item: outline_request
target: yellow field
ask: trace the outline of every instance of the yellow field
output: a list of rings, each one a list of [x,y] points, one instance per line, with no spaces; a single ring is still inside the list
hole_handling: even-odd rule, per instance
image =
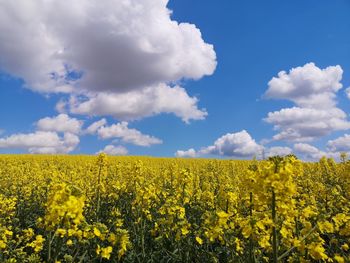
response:
[[[350,215],[349,211],[350,191],[350,163],[344,162],[337,164],[332,160],[323,159],[317,164],[301,163],[292,157],[267,161],[192,160],[138,157],[74,156],[61,156],[3,155],[0,159],[0,262],[242,262],[349,262]]]

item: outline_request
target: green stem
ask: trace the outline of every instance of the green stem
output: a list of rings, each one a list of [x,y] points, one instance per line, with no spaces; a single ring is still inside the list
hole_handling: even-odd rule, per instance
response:
[[[87,249],[81,257],[78,263],[80,263],[84,262],[85,255],[86,255],[88,251]]]
[[[53,249],[51,249],[53,241],[55,237],[55,232],[51,238],[51,231],[49,234],[48,252],[47,261],[50,262],[51,258],[51,250]]]
[[[293,246],[279,257],[278,256],[278,260],[281,260],[287,256],[288,256],[289,253],[293,251],[293,250],[297,247]],[[317,224],[299,241],[302,242],[314,232],[317,228],[318,227]]]

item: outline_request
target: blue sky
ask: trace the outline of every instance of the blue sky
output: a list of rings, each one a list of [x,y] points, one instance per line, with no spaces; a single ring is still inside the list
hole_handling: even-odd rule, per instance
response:
[[[126,4],[110,0],[102,7],[94,0],[89,7],[84,0],[75,0],[70,8],[58,3],[44,4],[29,0],[26,7],[1,0],[0,17],[0,153],[53,153],[94,154],[102,149],[111,154],[195,157],[238,158],[250,158],[254,156],[293,153],[305,159],[317,159],[323,155],[335,157],[342,151],[350,152],[349,119],[350,105],[346,90],[350,85],[350,2],[346,0],[246,1],[206,1],[192,0],[162,1],[130,1]],[[105,118],[101,125],[87,131],[91,124]],[[285,71],[284,75],[278,78],[279,71]],[[278,81],[270,82],[274,76]]]

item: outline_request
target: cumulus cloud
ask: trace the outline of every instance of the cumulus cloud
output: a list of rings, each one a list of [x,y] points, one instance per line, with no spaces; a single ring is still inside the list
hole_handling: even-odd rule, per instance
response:
[[[124,155],[128,154],[128,150],[124,147],[122,146],[106,145],[104,149],[96,153],[97,154],[101,153],[105,153],[109,155]]]
[[[87,129],[86,127],[85,133],[90,134],[95,134],[99,128],[107,124],[107,122],[105,118],[102,119],[93,123],[89,126],[88,127]]]
[[[338,108],[331,108],[327,110],[308,108],[293,107],[291,108],[287,108],[277,111],[268,113],[268,116],[264,120],[269,123],[273,124],[275,129],[281,131],[272,137],[275,140],[302,141],[312,141],[312,140],[329,134],[334,131],[341,130],[346,130],[350,128],[350,123],[347,119],[347,114]]]
[[[311,145],[306,143],[298,143],[294,145],[294,151],[299,155],[301,155],[302,159],[313,161],[316,161],[323,157],[329,155],[325,152],[320,150],[314,146]]]
[[[1,0],[0,5],[0,69],[14,76],[24,79],[27,87],[44,92],[70,92],[72,89],[65,80],[66,69],[64,64],[60,57],[60,53],[62,53],[63,49],[60,43],[51,33],[45,22],[45,17],[49,15],[42,1],[7,1]]]
[[[204,147],[197,151],[192,148],[186,151],[178,150],[175,154],[175,156],[180,157],[194,157],[202,155],[207,155],[209,154],[223,156],[238,158],[244,158],[261,157],[263,150],[263,146],[259,145],[250,135],[245,129],[241,131],[236,133],[228,133],[222,136],[215,141],[214,144],[206,147]]]
[[[241,132],[233,133],[228,133],[217,139],[214,144],[206,147],[204,147],[197,151],[192,148],[185,151],[179,150],[174,154],[178,157],[193,157],[210,154],[216,155],[233,157],[242,158],[246,158],[256,156],[261,156],[263,147],[255,142],[255,140],[251,137],[247,131],[243,130]]]
[[[350,99],[350,87],[348,87],[345,91],[346,94],[348,99]]]
[[[27,150],[31,153],[41,153],[45,154],[64,153],[68,153],[74,150],[79,143],[79,138],[77,135],[70,133],[64,133],[63,137],[60,137],[56,132],[50,131],[37,131],[33,133],[24,134],[22,133],[14,134],[4,138],[0,138],[0,148],[15,149],[23,149]]]
[[[179,150],[175,153],[176,158],[177,157],[191,157],[193,158],[197,156],[197,155],[196,151],[192,148],[185,151]]]
[[[327,143],[327,146],[325,151],[321,150],[316,147],[309,144],[303,143],[298,143],[294,145],[294,151],[303,159],[313,161],[318,161],[320,158],[325,157],[332,158],[336,160],[340,160],[340,154],[343,152],[350,153],[350,135],[346,134],[344,134],[344,135],[333,140],[329,140]]]
[[[113,116],[117,119],[122,120],[133,120],[155,115],[162,113],[172,113],[183,120],[185,122],[189,122],[189,120],[200,120],[206,118],[207,112],[203,109],[199,110],[197,106],[198,100],[196,97],[191,97],[187,94],[186,90],[178,86],[172,87],[164,84],[160,84],[154,87],[148,87],[141,90],[131,91],[124,93],[109,93],[103,92],[86,97],[84,96],[72,96],[66,106],[72,113],[95,116],[101,116],[108,115]],[[62,108],[62,102],[61,100],[59,107]]]
[[[241,132],[233,133],[229,133],[217,139],[212,146],[205,147],[200,152],[204,154],[213,154],[226,156],[239,157],[251,157],[261,155],[263,149],[261,145],[257,144],[247,131],[243,130]]]
[[[152,136],[143,134],[139,131],[135,129],[130,129],[127,122],[119,122],[121,123],[114,124],[110,126],[103,126],[97,130],[97,132],[98,136],[102,139],[107,139],[114,138],[121,139],[124,143],[129,143],[140,146],[150,146],[154,144],[161,144],[162,140]]]
[[[269,113],[265,121],[274,125],[274,129],[279,132],[273,138],[273,140],[283,140],[299,142],[311,141],[322,136],[328,135],[334,131],[345,130],[350,129],[350,123],[345,112],[336,107],[336,92],[342,88],[341,80],[343,71],[340,66],[331,66],[324,69],[320,69],[313,63],[309,63],[301,67],[293,68],[288,73],[284,71],[279,72],[278,77],[274,77],[269,83],[269,87],[264,96],[268,98],[291,100],[296,106]]]
[[[291,148],[287,147],[276,146],[274,147],[273,147],[265,149],[265,153],[266,157],[279,156],[285,156],[291,154],[293,152]]]
[[[342,84],[340,82],[342,78],[343,70],[339,65],[335,66],[330,66],[324,69],[320,69],[313,63],[308,63],[301,67],[293,68],[288,73],[285,71],[278,72],[278,77],[273,77],[268,84],[269,87],[265,95],[266,97],[270,98],[291,100],[297,105],[301,107],[312,108],[326,108],[333,107],[335,104],[334,98],[337,91],[342,88]]]
[[[55,108],[58,113],[65,113],[67,112],[66,105],[67,107],[66,103],[67,104],[65,100],[61,98],[56,104]]]
[[[168,0],[132,0],[128,1],[106,0],[102,6],[99,0],[76,0],[68,5],[60,1],[15,0],[11,1],[0,0],[0,70],[24,80],[26,87],[43,93],[62,92],[84,97],[88,101],[72,105],[72,111],[95,115],[110,114],[122,119],[136,119],[164,112],[171,112],[186,121],[190,119],[204,119],[206,112],[197,108],[197,99],[189,96],[181,87],[171,88],[165,85],[172,85],[183,79],[197,79],[213,73],[216,67],[216,55],[212,45],[205,43],[199,30],[194,24],[180,23],[171,19],[171,11],[167,8]],[[126,102],[133,109],[131,110],[119,102],[126,97],[121,94],[131,92],[132,96]],[[151,96],[149,104],[141,103],[140,108],[145,108],[145,113],[139,110],[133,100],[139,102],[147,99]],[[59,102],[56,108],[60,112],[64,112],[65,103]],[[106,107],[100,104],[107,96],[111,96]],[[171,105],[165,104],[172,97]],[[175,105],[175,100],[179,100],[179,105]]]
[[[328,141],[327,145],[327,149],[332,152],[339,152],[337,153],[344,152],[350,152],[350,135],[348,134],[344,134],[344,135],[340,137],[333,140]]]
[[[39,120],[36,124],[38,130],[45,131],[66,132],[76,134],[78,134],[81,130],[82,124],[83,126],[83,121],[79,120],[78,119],[69,117],[67,114],[59,114],[58,116],[54,117],[46,117]]]

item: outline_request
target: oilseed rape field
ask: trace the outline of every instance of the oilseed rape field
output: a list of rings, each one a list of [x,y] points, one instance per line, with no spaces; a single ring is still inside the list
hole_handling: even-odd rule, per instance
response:
[[[111,157],[102,154],[98,156],[0,155],[0,262],[224,262],[349,262],[350,222],[350,163],[344,159],[340,164],[324,157],[318,163],[304,163],[292,156],[276,157],[261,161],[250,161],[132,157]]]

